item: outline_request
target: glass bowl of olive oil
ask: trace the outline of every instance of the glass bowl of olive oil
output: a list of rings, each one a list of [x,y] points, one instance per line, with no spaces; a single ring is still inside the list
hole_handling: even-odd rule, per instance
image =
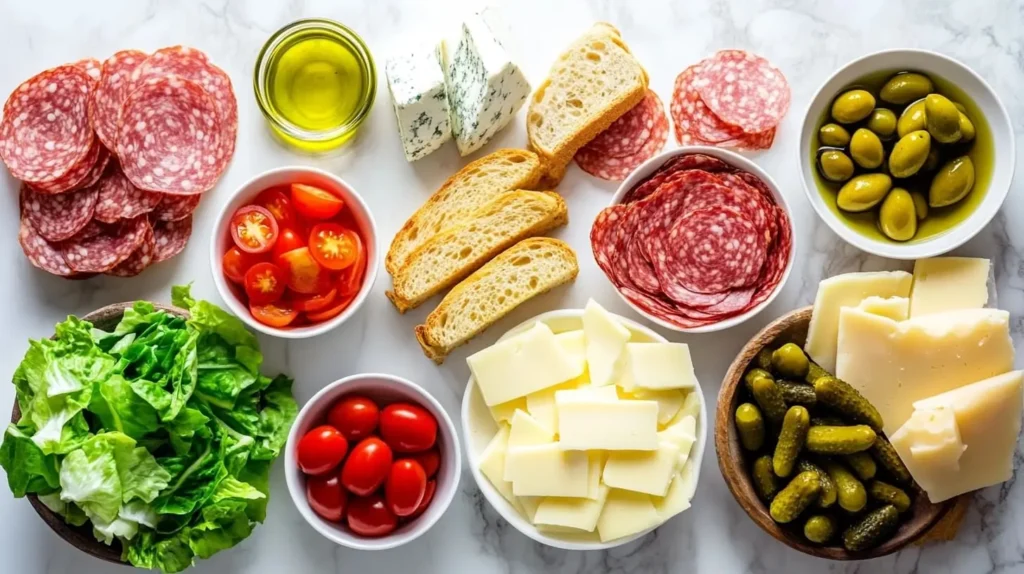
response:
[[[254,71],[254,89],[257,102],[273,134],[286,144],[305,152],[322,153],[334,150],[351,139],[370,112],[376,95],[376,69],[367,45],[355,32],[340,23],[325,19],[305,19],[288,24],[270,37],[259,53]]]

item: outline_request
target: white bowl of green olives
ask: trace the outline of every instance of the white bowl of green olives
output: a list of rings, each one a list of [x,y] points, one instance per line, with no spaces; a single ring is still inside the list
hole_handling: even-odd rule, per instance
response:
[[[867,252],[895,259],[918,259],[947,253],[966,242],[984,228],[1003,204],[1013,176],[1015,156],[1014,134],[1006,109],[989,84],[964,64],[935,52],[920,50],[888,50],[865,56],[842,67],[819,88],[808,107],[800,134],[800,164],[806,195],[820,217],[845,241]]]

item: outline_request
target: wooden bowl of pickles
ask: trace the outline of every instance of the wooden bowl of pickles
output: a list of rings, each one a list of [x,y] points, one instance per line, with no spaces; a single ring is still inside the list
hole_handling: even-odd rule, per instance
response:
[[[806,339],[812,308],[807,306],[784,315],[755,335],[742,349],[728,370],[719,394],[715,426],[715,443],[720,468],[729,489],[750,518],[776,539],[803,553],[833,560],[863,560],[894,553],[928,533],[953,505],[953,500],[933,505],[918,487],[881,431],[881,418],[876,409],[848,385],[809,361],[802,348]]]

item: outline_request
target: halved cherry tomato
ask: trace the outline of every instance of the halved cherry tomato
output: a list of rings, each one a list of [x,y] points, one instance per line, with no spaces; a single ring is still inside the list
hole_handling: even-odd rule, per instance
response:
[[[383,498],[380,494],[375,494],[365,497],[358,497],[351,500],[347,514],[347,523],[350,529],[357,534],[370,537],[382,536],[390,533],[395,530],[398,522],[397,518],[387,507]]]
[[[351,395],[343,398],[332,406],[327,418],[329,424],[335,427],[350,441],[360,440],[371,435],[376,428],[379,420],[379,407],[375,402],[365,397],[356,395]]]
[[[360,496],[366,496],[377,490],[387,478],[393,460],[392,449],[377,437],[368,437],[357,444],[352,449],[342,468],[341,475],[341,483],[351,492]]]
[[[335,271],[344,269],[356,263],[359,257],[359,252],[362,248],[358,234],[352,230],[335,223],[321,223],[312,228],[309,239],[309,246],[313,255],[322,266]]]
[[[320,292],[326,287],[327,275],[313,257],[308,247],[301,247],[282,254],[276,260],[278,265],[285,271],[287,284],[295,292],[303,294],[312,294]]]
[[[321,425],[307,432],[299,441],[297,448],[297,463],[302,472],[312,475],[321,475],[336,468],[348,452],[348,442],[342,434],[335,428],[329,425]]]
[[[285,282],[285,273],[278,266],[268,262],[261,262],[252,266],[245,275],[244,285],[245,291],[251,305],[263,305],[277,301],[284,293],[286,287]]]
[[[429,506],[435,494],[437,484],[435,480],[429,480],[427,483],[425,493],[422,501],[416,511],[407,517],[406,520],[412,520],[422,515]]]
[[[273,216],[281,228],[293,226],[297,221],[296,214],[291,201],[287,194],[288,190],[288,186],[279,186],[266,189],[258,194],[254,203],[268,210]]]
[[[240,285],[244,283],[245,273],[254,265],[264,260],[262,255],[257,254],[253,254],[242,251],[238,247],[233,245],[225,254],[222,261],[222,269],[225,276],[231,281]]]
[[[401,402],[388,405],[382,411],[379,425],[381,438],[393,449],[398,452],[420,452],[430,448],[436,443],[437,427],[437,422],[431,414],[424,408],[410,403]]]
[[[327,190],[307,184],[293,183],[291,187],[291,194],[295,209],[301,215],[312,220],[322,220],[329,219],[339,213],[344,206],[344,201],[337,195]]]
[[[337,297],[337,288],[332,288],[325,293],[319,293],[311,295],[303,295],[292,297],[292,302],[294,306],[298,311],[307,313],[320,311],[332,304]]]
[[[426,473],[419,463],[410,459],[401,459],[392,464],[385,486],[385,499],[389,510],[397,516],[409,516],[417,510],[425,494],[427,479]]]
[[[435,448],[428,451],[418,453],[410,455],[407,458],[417,461],[423,468],[428,478],[434,477],[440,465],[440,455],[438,449]],[[344,435],[345,433],[343,430],[339,428]]]
[[[306,245],[304,237],[293,229],[289,227],[284,227],[280,229],[278,239],[273,248],[272,255],[275,260],[285,253],[305,246]]]
[[[271,250],[277,240],[279,228],[277,223],[269,211],[261,207],[253,205],[249,205],[238,209],[232,217],[230,224],[232,237],[236,245],[243,251],[250,253],[263,253]]]
[[[338,283],[339,287],[339,295],[343,297],[348,296],[355,296],[360,291],[365,273],[367,262],[367,256],[365,251],[362,247],[361,240],[357,259],[354,264],[341,272]]]
[[[286,301],[277,301],[277,302],[264,305],[250,305],[250,312],[257,321],[271,327],[278,328],[286,327],[290,324],[298,317],[299,313]]]
[[[353,301],[355,298],[350,296],[342,299],[333,306],[324,310],[313,313],[307,313],[306,316],[311,322],[317,323],[329,320],[335,317],[345,310]]]
[[[348,491],[341,487],[339,476],[335,473],[324,476],[312,476],[307,478],[306,487],[307,500],[314,512],[326,520],[334,522],[340,521],[344,515],[348,499]]]

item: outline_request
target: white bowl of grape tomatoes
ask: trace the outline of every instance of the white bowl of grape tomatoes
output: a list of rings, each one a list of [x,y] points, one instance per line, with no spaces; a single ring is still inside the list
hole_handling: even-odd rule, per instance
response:
[[[377,245],[375,224],[369,209],[357,193],[341,179],[322,170],[306,167],[284,167],[271,170],[255,177],[240,187],[222,209],[211,245],[211,261],[215,284],[230,310],[257,331],[283,338],[307,338],[329,331],[347,320],[366,299],[376,278]]]
[[[361,374],[344,378],[323,388],[303,407],[291,429],[286,447],[285,466],[286,481],[293,501],[305,520],[322,535],[340,545],[363,550],[382,550],[405,544],[429,530],[445,512],[455,495],[461,473],[461,453],[454,425],[439,403],[419,386],[398,377],[381,374]]]
[[[662,327],[682,332],[699,333],[718,331],[740,324],[760,312],[774,300],[789,276],[794,258],[793,229],[786,200],[771,177],[751,161],[731,151],[705,146],[685,146],[652,157],[625,179],[613,198],[612,205],[598,214],[590,233],[593,256],[624,301],[640,314]]]

